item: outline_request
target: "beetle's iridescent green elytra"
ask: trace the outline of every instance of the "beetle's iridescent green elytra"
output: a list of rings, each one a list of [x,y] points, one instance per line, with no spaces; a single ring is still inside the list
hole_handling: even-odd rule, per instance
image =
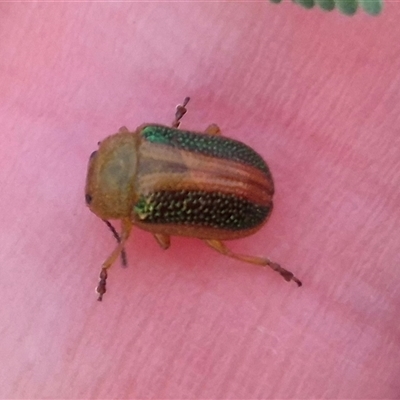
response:
[[[181,190],[175,191],[159,190],[146,195],[141,195],[134,208],[134,214],[144,223],[150,224],[181,225],[186,225],[192,227],[208,227],[221,230],[236,231],[241,231],[259,226],[265,221],[271,210],[271,206],[267,206],[259,205],[240,196],[216,191],[210,192],[205,189],[201,190]]]
[[[189,131],[185,131],[159,125],[144,125],[141,130],[141,135],[146,141],[156,144],[163,144],[174,148],[223,160],[240,162],[239,163],[254,167],[265,173],[271,179],[271,175],[267,165],[260,155],[247,145],[238,141],[221,136]]]
[[[134,224],[145,230],[172,235],[194,236],[203,239],[232,239],[246,236],[261,227],[272,211],[272,197],[274,190],[271,174],[265,162],[254,150],[242,143],[225,137],[202,133],[196,133],[158,125],[143,125],[136,130],[137,141],[138,167],[137,165],[135,190],[137,197],[134,202],[131,217]]]
[[[222,241],[251,235],[263,226],[272,212],[274,188],[272,177],[268,166],[259,154],[244,143],[221,136],[217,125],[210,125],[204,133],[179,130],[179,121],[186,112],[187,98],[183,104],[177,107],[176,117],[171,127],[155,124],[144,124],[132,132],[123,127],[120,131],[101,142],[98,151],[93,153],[89,161],[85,194],[86,201],[91,211],[104,220],[117,219],[122,221],[122,236],[117,238],[119,244],[103,264],[97,291],[101,300],[106,288],[107,270],[121,253],[133,225],[152,233],[163,249],[170,246],[170,236],[186,236],[200,238],[220,253],[243,261],[270,267],[278,272],[288,281],[293,280],[300,286],[301,282],[290,272],[268,259],[237,254],[230,251]]]

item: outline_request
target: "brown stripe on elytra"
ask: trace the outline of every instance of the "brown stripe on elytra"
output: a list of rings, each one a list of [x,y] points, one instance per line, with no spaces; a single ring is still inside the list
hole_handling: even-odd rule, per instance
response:
[[[270,172],[268,167],[260,155],[251,148],[245,144],[236,140],[217,135],[212,135],[202,132],[185,131],[157,124],[145,124],[138,128],[137,130],[143,140],[155,144],[162,144],[167,147],[170,147],[198,154],[202,154],[213,158],[230,160],[254,167],[262,171],[270,177]]]
[[[202,169],[216,171],[214,172],[222,171],[228,173],[233,173],[237,176],[253,180],[263,186],[267,186],[269,191],[273,193],[274,189],[271,176],[256,168],[236,161],[212,157],[205,155],[171,147],[160,144],[150,143],[142,141],[140,147],[141,158],[145,163],[153,161],[157,164],[162,161],[181,164],[183,168],[194,169],[199,169],[199,164],[202,164]]]
[[[233,161],[214,158],[207,156],[153,143],[142,142],[140,149],[140,164],[137,188],[140,193],[144,193],[163,190],[197,190],[218,191],[224,193],[231,193],[246,198],[259,204],[270,203],[274,190],[272,179],[256,168]]]

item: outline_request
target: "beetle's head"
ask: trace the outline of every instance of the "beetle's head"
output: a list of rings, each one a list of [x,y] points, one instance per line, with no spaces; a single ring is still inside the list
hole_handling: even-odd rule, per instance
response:
[[[135,195],[134,190],[137,157],[136,134],[128,132],[123,132],[110,136],[99,144],[99,149],[91,154],[89,161],[85,191],[85,197],[86,203],[92,212],[103,219],[122,219],[131,215]]]

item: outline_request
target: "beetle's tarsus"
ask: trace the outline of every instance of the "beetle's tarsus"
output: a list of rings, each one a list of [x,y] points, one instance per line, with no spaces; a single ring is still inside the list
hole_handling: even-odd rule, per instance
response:
[[[175,118],[172,124],[173,129],[174,128],[178,128],[180,124],[180,121],[187,111],[186,106],[190,100],[190,97],[186,97],[183,102],[182,105],[177,105],[176,109]]]
[[[295,277],[293,273],[289,271],[282,267],[277,263],[267,260],[267,265],[271,267],[274,271],[278,272],[287,282],[293,281],[300,287],[302,286],[302,282],[297,278]]]
[[[127,256],[124,248],[121,252],[121,259],[122,265],[124,268],[127,267]]]
[[[99,276],[99,282],[96,291],[99,295],[98,301],[102,301],[103,296],[106,292],[107,270],[116,260],[121,254],[124,248],[124,245],[130,234],[133,225],[131,220],[129,218],[125,218],[121,220],[122,228],[121,236],[117,235],[119,239],[119,243],[118,245],[104,262]],[[108,223],[104,220],[108,225],[112,225]]]
[[[102,268],[101,272],[99,276],[99,283],[97,287],[96,288],[96,293],[99,294],[98,301],[102,301],[102,298],[103,296],[106,292],[106,282],[108,274],[107,273],[106,269]]]
[[[302,282],[294,276],[293,275],[292,280],[299,286],[297,287],[301,287],[302,286]]]

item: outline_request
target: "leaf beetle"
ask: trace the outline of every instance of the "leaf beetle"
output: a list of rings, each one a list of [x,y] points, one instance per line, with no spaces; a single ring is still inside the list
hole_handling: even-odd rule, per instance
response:
[[[97,290],[99,302],[106,291],[107,271],[119,256],[126,265],[124,247],[133,226],[149,231],[164,250],[170,247],[170,236],[183,236],[199,238],[212,248],[222,254],[245,262],[269,267],[283,276],[286,281],[294,281],[299,287],[303,283],[291,273],[270,259],[233,253],[223,241],[252,235],[266,223],[272,211],[273,205],[274,183],[268,166],[258,153],[244,143],[222,136],[219,127],[213,123],[202,133],[179,129],[181,119],[187,111],[186,107],[190,99],[186,98],[182,105],[177,106],[174,120],[171,127],[157,124],[143,124],[132,133],[124,126],[115,134],[100,142],[98,150],[92,153],[89,160],[85,191],[86,204],[92,212],[105,221],[119,243],[102,265]],[[109,219],[121,220],[122,229],[120,236],[110,223]]]

